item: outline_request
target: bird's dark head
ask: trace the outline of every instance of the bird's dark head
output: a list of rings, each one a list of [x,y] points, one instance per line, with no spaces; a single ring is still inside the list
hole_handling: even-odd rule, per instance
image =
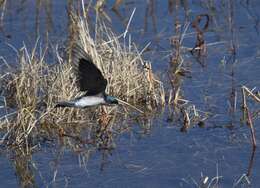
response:
[[[115,97],[107,95],[105,97],[105,101],[109,104],[118,104],[118,101]]]

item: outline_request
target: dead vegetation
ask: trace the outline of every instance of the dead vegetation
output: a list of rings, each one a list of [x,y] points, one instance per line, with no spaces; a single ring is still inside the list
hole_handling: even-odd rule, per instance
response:
[[[187,33],[186,33],[190,25],[189,23],[185,24],[181,24],[178,19],[176,19],[174,27],[176,35],[172,36],[170,40],[172,51],[170,57],[168,73],[168,77],[170,81],[171,89],[168,101],[168,105],[169,104],[173,106],[173,112],[169,115],[173,117],[168,119],[176,119],[180,121],[182,126],[180,130],[185,133],[187,130],[195,125],[204,125],[204,122],[207,118],[208,114],[197,110],[195,105],[193,105],[190,101],[186,99],[182,89],[183,85],[183,79],[191,77],[191,71],[188,67],[183,57],[183,41]],[[176,4],[176,12],[179,7]],[[196,48],[198,47],[194,47],[194,49]]]
[[[78,93],[75,77],[73,74],[71,65],[66,57],[62,57],[55,48],[54,52],[57,58],[57,63],[53,65],[45,60],[45,55],[47,48],[43,50],[39,48],[38,41],[32,51],[29,51],[26,46],[19,50],[17,59],[18,67],[11,70],[9,69],[7,74],[2,74],[0,78],[2,95],[5,109],[11,108],[12,114],[7,113],[2,117],[0,122],[1,130],[4,134],[0,142],[5,144],[14,146],[29,146],[32,140],[40,135],[44,135],[49,138],[59,135],[72,135],[80,132],[79,128],[71,132],[71,128],[65,125],[81,124],[91,125],[95,119],[99,119],[99,124],[107,125],[124,114],[130,113],[128,108],[122,105],[115,107],[99,107],[85,110],[71,109],[52,109],[57,101],[76,97]],[[107,92],[123,101],[146,108],[150,108],[164,105],[164,89],[162,83],[157,79],[153,73],[150,62],[142,60],[142,49],[141,53],[127,35],[127,31],[123,34],[118,36],[100,20],[96,23],[94,35],[90,30],[87,20],[80,16],[73,15],[72,21],[74,26],[76,37],[74,38],[76,42],[81,44],[87,52],[92,58],[94,62],[102,71],[108,82]],[[123,45],[119,40],[129,41]]]

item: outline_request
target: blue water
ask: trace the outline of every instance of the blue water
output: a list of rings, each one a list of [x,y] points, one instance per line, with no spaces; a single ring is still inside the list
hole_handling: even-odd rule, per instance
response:
[[[255,87],[259,90],[260,82],[259,78],[260,68],[259,54],[260,50],[260,39],[258,31],[258,12],[260,4],[257,0],[247,1],[234,1],[234,40],[237,48],[235,62],[227,61],[231,56],[230,48],[231,34],[229,28],[228,20],[230,1],[215,2],[215,6],[210,7],[209,1],[182,1],[182,5],[178,12],[168,12],[168,1],[154,1],[155,7],[156,29],[153,25],[152,16],[148,16],[147,31],[144,25],[146,5],[150,1],[140,0],[125,1],[118,9],[123,18],[118,17],[111,9],[113,2],[109,0],[105,10],[112,20],[111,26],[119,33],[124,32],[126,23],[134,8],[137,8],[131,23],[129,33],[140,49],[150,42],[150,51],[145,53],[145,57],[151,60],[155,71],[161,76],[165,77],[171,51],[168,39],[175,34],[174,27],[175,20],[178,18],[182,24],[191,22],[197,14],[207,13],[211,15],[209,30],[205,34],[205,39],[208,46],[205,60],[206,66],[202,67],[191,54],[183,49],[184,61],[190,65],[192,78],[184,78],[182,86],[184,96],[201,111],[208,111],[213,114],[205,123],[205,128],[193,127],[186,133],[179,132],[181,127],[177,122],[166,122],[170,115],[167,110],[161,115],[150,120],[151,124],[145,133],[140,124],[135,122],[131,126],[131,130],[115,137],[116,148],[110,152],[106,151],[94,151],[89,154],[83,152],[79,154],[57,145],[47,144],[42,145],[41,149],[33,154],[32,159],[20,159],[27,161],[29,168],[28,172],[34,174],[35,184],[39,187],[160,187],[197,187],[201,182],[201,176],[208,176],[210,180],[219,175],[219,187],[232,187],[243,174],[247,173],[251,152],[250,132],[247,126],[240,125],[240,103],[237,103],[237,109],[234,114],[230,114],[230,94],[233,86],[240,102],[241,98],[240,88],[243,84],[251,88]],[[39,16],[39,25],[36,21],[36,1],[30,0],[22,2],[11,0],[7,2],[2,31],[0,35],[0,55],[5,57],[11,63],[15,62],[14,53],[11,48],[7,47],[7,42],[16,48],[20,48],[24,42],[32,47],[38,36],[43,44],[47,41],[46,32],[48,29],[48,40],[53,44],[66,42],[67,33],[67,21],[66,2],[57,0],[52,2],[51,19],[51,26],[47,26],[48,15],[45,9],[41,9]],[[0,158],[1,171],[0,175],[1,187],[21,187],[20,176],[15,167],[15,157],[2,151]],[[259,152],[257,148],[250,179],[253,188],[260,185],[259,165],[260,167]],[[196,32],[189,26],[183,45],[189,48],[193,48],[196,40]],[[258,125],[260,121],[256,119],[255,124],[257,141],[259,142],[260,130]],[[85,164],[80,163],[83,154],[89,157]],[[234,77],[230,77],[232,67],[234,71]],[[259,109],[259,105],[254,105],[253,109]],[[222,60],[226,60],[226,64],[221,64]],[[184,6],[185,2],[189,5]]]

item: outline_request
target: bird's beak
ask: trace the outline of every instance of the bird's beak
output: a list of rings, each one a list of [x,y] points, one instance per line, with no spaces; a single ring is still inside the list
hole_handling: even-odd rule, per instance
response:
[[[116,99],[112,101],[112,104],[119,104],[117,99]]]

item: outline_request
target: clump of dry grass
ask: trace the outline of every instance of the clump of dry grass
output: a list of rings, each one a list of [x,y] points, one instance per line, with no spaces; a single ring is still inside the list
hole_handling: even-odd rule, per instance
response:
[[[118,97],[119,98],[132,103],[137,103],[144,102],[159,105],[164,103],[164,99],[162,98],[163,90],[162,83],[156,79],[152,71],[150,62],[144,61],[141,56],[143,53],[138,51],[135,45],[131,42],[131,38],[126,37],[125,33],[119,36],[115,36],[111,29],[109,28],[102,22],[97,23],[97,25],[95,35],[96,40],[91,36],[91,32],[88,24],[84,18],[80,17],[73,18],[77,32],[78,40],[92,58],[94,62],[103,72],[108,81],[108,85],[107,92]],[[122,45],[121,39],[128,44]]]
[[[11,106],[15,109],[16,113],[10,118],[6,118],[7,115],[1,118],[1,126],[6,132],[5,137],[4,135],[3,139],[9,138],[14,143],[20,143],[27,139],[30,134],[32,130],[35,126],[39,117],[42,113],[38,107],[41,102],[43,90],[46,78],[44,72],[48,70],[48,66],[43,62],[43,58],[37,58],[35,50],[36,48],[30,53],[28,52],[26,46],[19,51],[18,56],[18,69],[11,72],[7,75],[2,77],[1,84],[5,99],[6,108]]]
[[[52,65],[45,61],[45,54],[46,50],[36,50],[40,47],[35,46],[30,53],[25,45],[18,53],[18,68],[8,72],[8,74],[0,76],[1,89],[5,103],[5,108],[11,107],[15,111],[12,116],[5,114],[0,120],[0,127],[3,134],[1,143],[6,143],[18,146],[22,144],[29,146],[31,140],[36,137],[42,134],[51,135],[58,135],[66,129],[66,125],[81,122],[90,122],[98,112],[94,110],[98,109],[103,114],[116,115],[119,108],[122,109],[120,106],[107,109],[103,108],[97,108],[85,110],[73,109],[66,108],[60,109],[52,109],[57,101],[74,98],[78,95],[78,90],[76,86],[76,80],[71,65],[66,58],[62,58],[56,50],[57,63]],[[127,45],[120,42],[121,37],[126,41],[126,35],[117,36],[102,22],[97,23],[95,37],[92,37],[87,21],[81,17],[73,17],[73,23],[76,27],[77,38],[76,42],[81,44],[93,59],[94,63],[101,69],[108,82],[107,92],[122,100],[135,104],[146,106],[164,105],[164,92],[162,83],[156,79],[152,71],[150,63],[143,60],[140,53],[130,39]],[[80,130],[75,129],[75,134],[80,133]],[[105,121],[110,123],[110,120]]]

